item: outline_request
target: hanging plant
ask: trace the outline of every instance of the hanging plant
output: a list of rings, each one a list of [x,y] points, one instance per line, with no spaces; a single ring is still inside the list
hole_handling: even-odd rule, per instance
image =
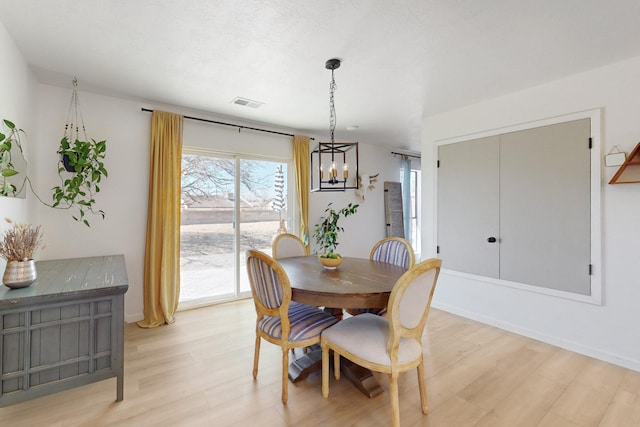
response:
[[[100,192],[100,183],[103,177],[109,177],[103,161],[106,154],[106,140],[99,141],[87,138],[84,123],[79,108],[79,103],[77,91],[77,79],[73,80],[73,90],[64,137],[61,139],[58,151],[59,157],[58,173],[62,184],[53,188],[53,208],[77,208],[78,215],[72,215],[74,220],[82,222],[87,226],[91,226],[86,214],[100,215],[104,220],[105,212],[95,207],[95,195]],[[79,114],[82,128],[82,139],[80,135],[78,121]]]
[[[17,189],[15,185],[7,179],[21,173],[15,169],[12,159],[12,151],[15,145],[22,154],[22,148],[20,140],[20,133],[24,134],[23,130],[16,127],[14,123],[5,119],[2,121],[8,130],[7,134],[0,133],[0,196],[15,196],[17,193]]]

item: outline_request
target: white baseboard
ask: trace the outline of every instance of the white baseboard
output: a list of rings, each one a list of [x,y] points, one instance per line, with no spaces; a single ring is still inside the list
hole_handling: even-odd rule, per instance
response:
[[[500,320],[481,314],[464,310],[454,306],[439,303],[432,301],[432,307],[482,323],[486,324],[559,347],[571,351],[629,369],[640,372],[640,360],[631,359],[577,343],[521,327],[521,326]]]
[[[144,314],[142,313],[137,313],[139,314],[129,315],[125,316],[125,323],[134,323],[140,321],[144,319]]]

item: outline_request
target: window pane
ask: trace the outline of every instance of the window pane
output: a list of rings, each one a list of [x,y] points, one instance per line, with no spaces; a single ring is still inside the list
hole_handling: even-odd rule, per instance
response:
[[[245,159],[229,156],[183,154],[183,163],[181,215],[181,281],[180,308],[205,304],[210,302],[250,296],[250,288],[245,267],[246,249],[254,248],[271,255],[271,242],[275,234],[286,227],[287,211],[287,164],[271,161]]]
[[[181,242],[181,280],[180,303],[181,307],[201,304],[209,301],[230,298],[235,295],[235,245],[234,212],[235,160],[231,158],[185,154],[182,159]]]
[[[241,172],[240,199],[241,203],[240,212],[240,228],[241,232],[240,241],[241,266],[240,271],[240,292],[246,292],[250,291],[245,264],[246,258],[245,254],[248,249],[257,249],[271,255],[271,242],[280,229],[286,230],[287,196],[287,164],[269,161],[243,159],[240,163]]]

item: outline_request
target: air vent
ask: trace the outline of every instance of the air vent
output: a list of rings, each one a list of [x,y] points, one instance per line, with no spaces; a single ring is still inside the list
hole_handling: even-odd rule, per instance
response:
[[[232,102],[232,103],[237,105],[244,106],[252,108],[257,108],[263,105],[264,105],[264,103],[244,98],[240,97],[236,97]]]

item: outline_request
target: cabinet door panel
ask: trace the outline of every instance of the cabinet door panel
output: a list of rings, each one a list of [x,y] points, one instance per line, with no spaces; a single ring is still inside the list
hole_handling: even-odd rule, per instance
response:
[[[438,236],[439,256],[443,261],[443,268],[494,278],[499,278],[499,258],[500,248],[498,243],[490,243],[486,240],[490,237],[498,238],[499,228],[499,137],[496,136],[440,146],[438,150],[438,157],[440,164],[438,171]]]
[[[505,134],[500,136],[500,191],[501,195],[500,214],[500,277],[506,280],[586,295],[590,295],[590,151],[587,144],[590,134],[590,119],[578,120]]]

